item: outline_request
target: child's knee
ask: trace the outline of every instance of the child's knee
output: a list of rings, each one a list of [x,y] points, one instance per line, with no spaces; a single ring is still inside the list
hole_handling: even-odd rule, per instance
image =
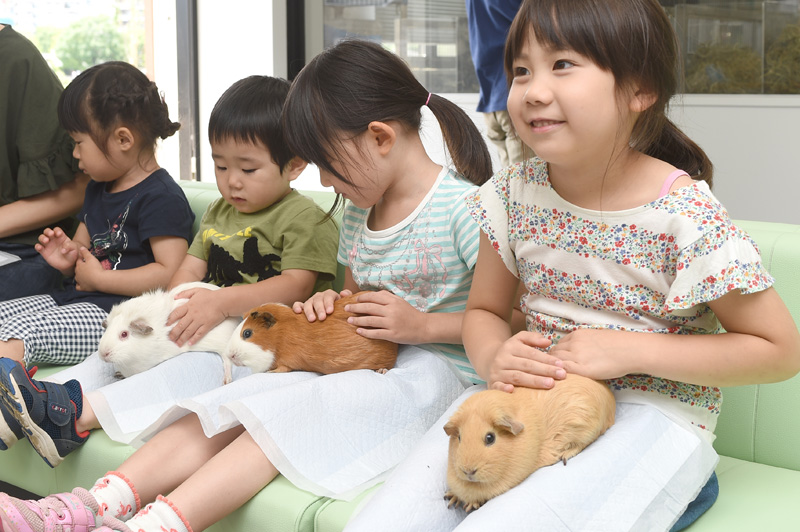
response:
[[[16,338],[9,338],[8,340],[0,341],[0,357],[14,360],[24,365],[24,360],[25,348],[24,341]]]

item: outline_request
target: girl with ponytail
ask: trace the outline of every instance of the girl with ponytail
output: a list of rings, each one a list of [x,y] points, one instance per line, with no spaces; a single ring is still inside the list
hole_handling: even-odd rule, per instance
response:
[[[288,142],[298,156],[318,166],[322,184],[330,187],[347,200],[339,242],[339,261],[347,266],[343,294],[366,290],[352,310],[364,315],[353,319],[363,336],[390,340],[399,344],[422,345],[449,358],[469,379],[477,379],[461,345],[461,320],[472,277],[478,234],[477,225],[470,219],[463,199],[491,176],[491,161],[485,142],[474,123],[459,106],[423,88],[402,58],[367,40],[345,40],[315,57],[296,77],[284,108],[283,120]],[[421,107],[428,106],[439,123],[455,169],[439,166],[428,157],[420,137]],[[298,313],[302,308],[310,321],[324,318],[341,294],[328,290],[294,306]]]

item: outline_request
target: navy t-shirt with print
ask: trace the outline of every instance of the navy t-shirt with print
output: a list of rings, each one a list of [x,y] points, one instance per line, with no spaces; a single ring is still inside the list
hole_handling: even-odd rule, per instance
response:
[[[148,239],[161,236],[180,237],[191,243],[194,214],[181,188],[165,169],[159,169],[130,189],[115,193],[106,192],[107,183],[91,181],[87,187],[83,206],[77,218],[85,224],[91,239],[91,252],[107,270],[128,270],[154,262],[154,256]],[[64,281],[64,289],[51,294],[59,305],[81,302],[93,303],[107,311],[115,304],[127,298],[116,294],[76,290],[74,280],[70,279]]]

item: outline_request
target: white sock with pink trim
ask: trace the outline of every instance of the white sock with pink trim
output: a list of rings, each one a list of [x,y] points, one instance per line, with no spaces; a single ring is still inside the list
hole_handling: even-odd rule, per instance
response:
[[[103,516],[107,514],[120,520],[125,521],[132,517],[138,510],[140,506],[139,496],[131,482],[124,475],[112,470],[96,482],[89,492],[97,500],[99,507],[98,515]]]
[[[176,532],[193,532],[191,527],[177,508],[167,499],[163,496],[159,495],[154,503],[148,504],[126,523],[131,529],[143,532],[162,532],[164,529]]]

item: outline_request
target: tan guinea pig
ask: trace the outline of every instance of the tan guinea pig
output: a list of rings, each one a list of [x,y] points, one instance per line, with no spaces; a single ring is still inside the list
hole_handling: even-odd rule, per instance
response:
[[[347,323],[347,318],[356,314],[344,311],[344,306],[355,301],[361,292],[336,300],[333,313],[327,316],[325,320],[309,322],[303,313],[297,314],[289,307],[279,304],[268,304],[260,306],[250,311],[231,337],[225,352],[233,364],[250,368],[255,372],[286,372],[294,370],[309,371],[328,374],[357,369],[370,369],[384,372],[393,367],[396,361],[398,348],[397,344],[384,340],[368,339],[358,334],[354,325]]]
[[[564,380],[558,381],[551,390],[542,390],[516,387],[512,393],[490,390],[479,392],[465,400],[443,428],[450,437],[447,476],[448,490],[445,496],[449,506],[461,504],[468,512],[478,508],[488,500],[513,488],[538,469],[575,456],[601,435],[615,422],[615,399],[609,388],[603,383],[570,373]]]

